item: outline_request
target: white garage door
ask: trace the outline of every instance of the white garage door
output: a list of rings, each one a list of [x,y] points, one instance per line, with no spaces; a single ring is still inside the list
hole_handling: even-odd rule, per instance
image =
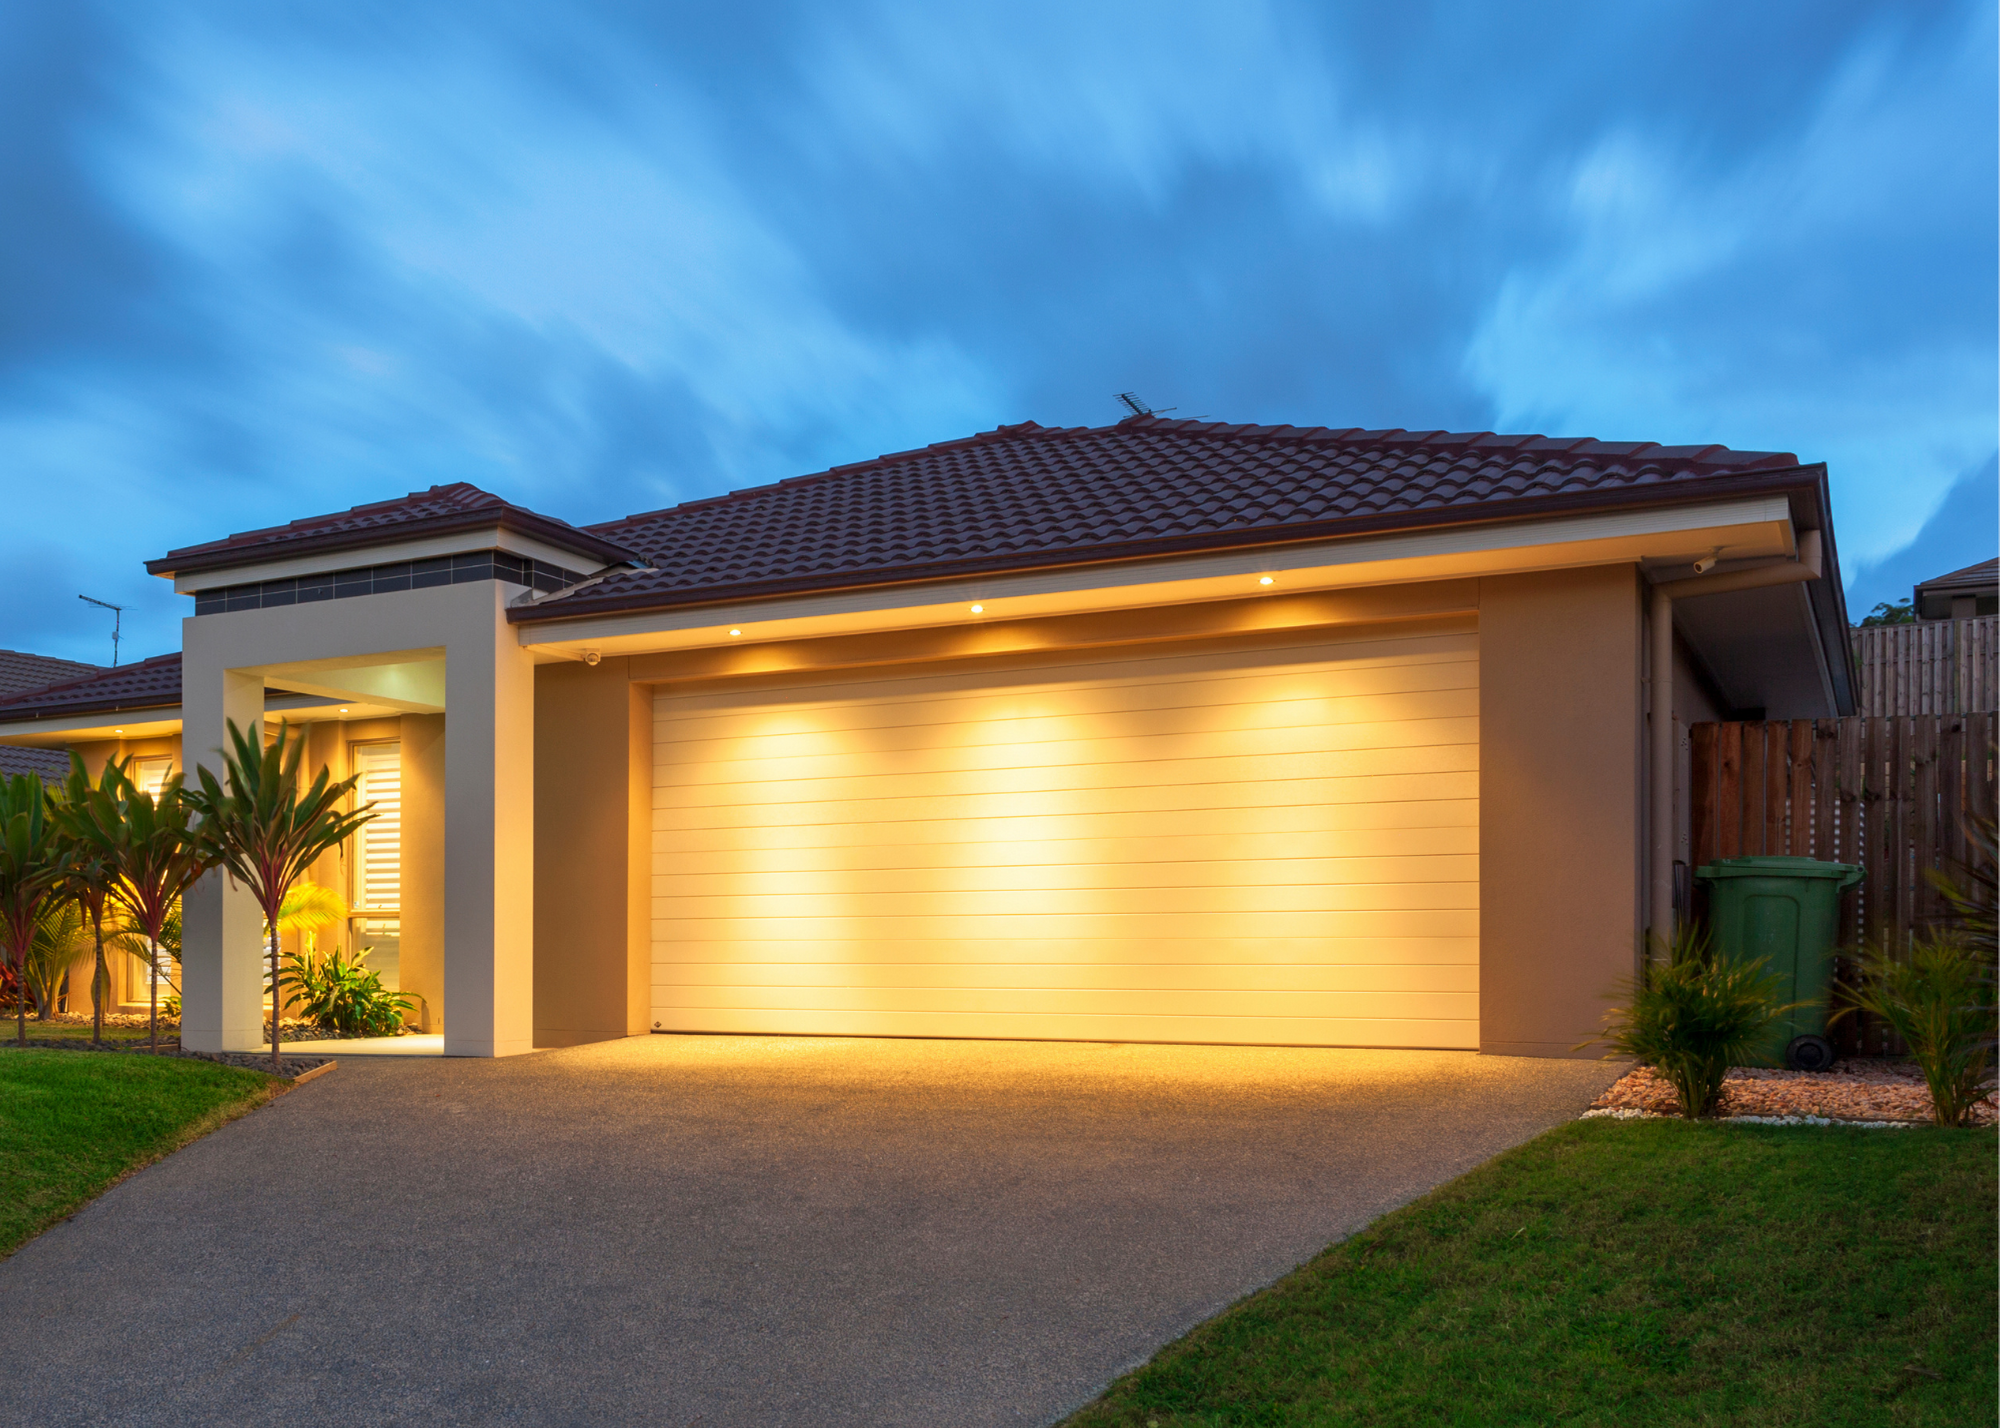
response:
[[[655,704],[654,1023],[683,1031],[1452,1047],[1477,1046],[1477,634],[1470,620],[1271,635],[1227,644],[1164,645],[689,686],[660,693]]]

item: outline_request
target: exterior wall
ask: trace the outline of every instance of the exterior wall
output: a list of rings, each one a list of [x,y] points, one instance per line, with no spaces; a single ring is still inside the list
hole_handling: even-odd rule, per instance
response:
[[[1616,566],[1480,580],[1481,696],[1481,1050],[1490,1053],[1562,1057],[1598,1055],[1594,1048],[1572,1049],[1600,1031],[1610,992],[1635,970],[1643,852],[1641,819],[1643,600],[1634,567]]]
[[[402,856],[401,989],[422,998],[409,1019],[420,1031],[434,1035],[444,1030],[444,888],[446,715],[410,715],[400,718],[404,799]]]
[[[567,662],[536,669],[536,842],[534,1036],[537,1047],[573,1045],[646,1032],[650,985],[646,870],[650,821],[650,705],[644,689],[631,683],[628,660],[613,658],[595,667]]]

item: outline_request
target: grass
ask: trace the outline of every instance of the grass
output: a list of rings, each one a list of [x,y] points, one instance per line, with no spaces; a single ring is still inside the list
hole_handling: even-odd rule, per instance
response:
[[[26,1240],[139,1169],[269,1099],[286,1084],[265,1075],[207,1061],[139,1055],[31,1049],[0,1051],[0,1255],[10,1254]]]
[[[1405,1207],[1171,1345],[1066,1422],[1073,1428],[1320,1425],[1683,1424],[1958,1425],[1996,1421],[1996,1135],[1985,1130],[1795,1128],[1597,1120],[1559,1128]]]

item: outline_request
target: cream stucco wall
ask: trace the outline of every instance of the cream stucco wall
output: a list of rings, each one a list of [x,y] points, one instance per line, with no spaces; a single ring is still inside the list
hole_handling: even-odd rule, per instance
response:
[[[536,806],[535,1045],[566,1046],[645,1032],[650,988],[645,912],[651,717],[644,690],[631,682],[628,660],[613,658],[595,667],[567,662],[542,666],[536,671]]]
[[[1598,1032],[1613,986],[1635,970],[1642,876],[1641,778],[1644,770],[1641,697],[1642,593],[1634,567],[1611,567],[1481,580],[1481,1050],[1537,1056],[1596,1055],[1599,1049],[1572,1049]]]

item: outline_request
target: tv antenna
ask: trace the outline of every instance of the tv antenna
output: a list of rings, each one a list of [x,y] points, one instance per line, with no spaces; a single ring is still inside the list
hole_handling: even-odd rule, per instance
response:
[[[113,653],[112,667],[118,666],[119,646],[122,623],[122,613],[125,607],[84,595],[78,595],[79,599],[91,604],[114,612]]]
[[[1134,392],[1122,392],[1115,395],[1117,400],[1126,406],[1133,416],[1149,416],[1177,410],[1177,408],[1161,409],[1157,411],[1146,403]]]

